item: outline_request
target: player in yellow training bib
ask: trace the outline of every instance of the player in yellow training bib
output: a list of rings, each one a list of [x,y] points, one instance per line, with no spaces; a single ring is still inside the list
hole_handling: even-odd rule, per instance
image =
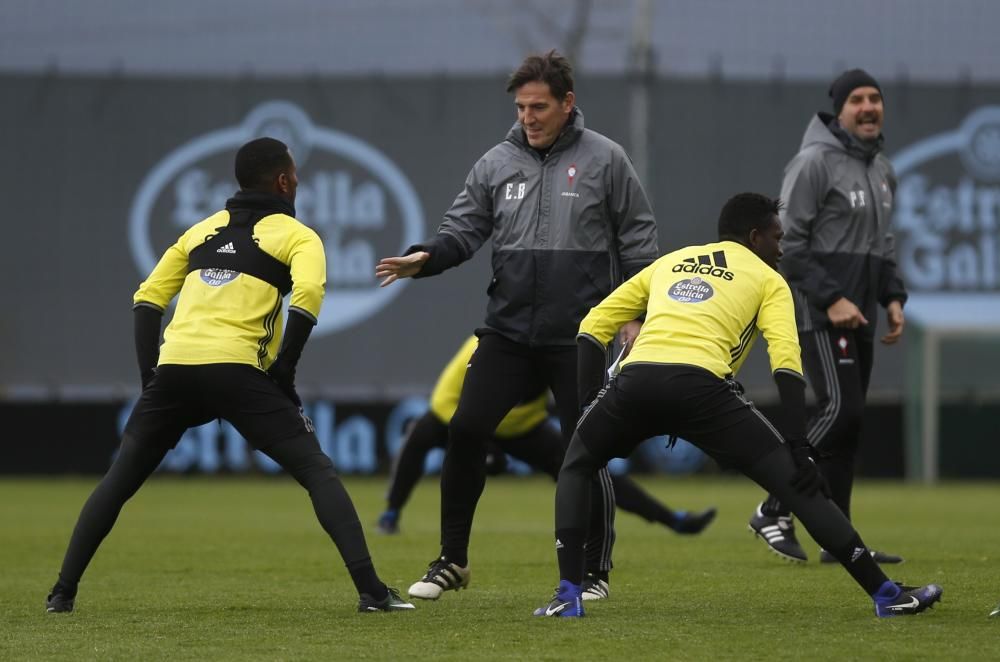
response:
[[[456,410],[469,363],[478,345],[478,339],[474,335],[466,340],[441,373],[431,395],[429,410],[413,424],[394,462],[387,498],[387,509],[379,516],[378,530],[387,534],[397,533],[402,510],[423,473],[426,457],[433,448],[445,448],[448,441],[448,425]],[[565,444],[562,433],[550,422],[547,406],[548,392],[546,388],[540,395],[512,409],[498,426],[487,452],[487,474],[497,474],[505,470],[507,453],[556,479],[565,454]],[[716,515],[716,508],[708,508],[699,512],[674,511],[656,499],[628,476],[611,474],[617,508],[637,515],[650,522],[660,523],[679,534],[697,534],[710,524]],[[584,599],[598,599],[609,596],[609,583],[598,579],[592,583],[591,593],[584,591]],[[599,573],[600,556],[593,553],[588,560],[588,573]]]
[[[725,465],[735,467],[787,504],[817,541],[831,553],[873,600],[877,616],[918,614],[941,599],[940,586],[902,587],[886,577],[849,521],[828,497],[828,486],[813,461],[805,430],[805,389],[790,289],[777,271],[782,233],[777,200],[748,192],[729,199],[719,214],[719,243],[682,248],[658,259],[605,298],[582,321],[578,338],[580,387],[595,396],[579,422],[559,474],[556,499],[555,536],[561,582],[550,603],[534,611],[537,616],[583,617],[582,594],[584,547],[589,511],[589,485],[596,472],[614,457],[627,457],[642,440],[658,434],[680,435]],[[734,377],[759,331],[766,338],[773,376],[783,405],[783,436],[746,398]],[[607,346],[622,323],[645,313],[646,320],[618,376],[602,391]]]
[[[320,311],[326,277],[325,250],[318,235],[295,218],[297,167],[285,143],[272,138],[258,138],[243,145],[236,154],[234,171],[241,189],[216,213],[191,227],[167,250],[134,296],[134,329],[142,392],[127,422],[117,458],[82,509],[56,583],[47,599],[47,612],[72,612],[81,576],[125,504],[143,484],[188,428],[226,418],[254,448],[272,458],[307,490],[320,523],[335,544],[359,592],[359,612],[408,610],[414,608],[377,577],[357,513],[330,460],[321,450],[310,420],[304,416],[294,383],[296,366]],[[159,345],[163,312],[176,296],[178,305]],[[290,295],[288,320],[281,334],[283,296]]]

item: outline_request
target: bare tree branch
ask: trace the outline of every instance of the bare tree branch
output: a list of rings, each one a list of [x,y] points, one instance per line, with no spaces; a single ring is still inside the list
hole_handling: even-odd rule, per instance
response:
[[[564,53],[573,64],[579,68],[581,60],[583,44],[588,31],[591,11],[593,7],[593,0],[576,0],[573,19],[567,31],[563,41]]]

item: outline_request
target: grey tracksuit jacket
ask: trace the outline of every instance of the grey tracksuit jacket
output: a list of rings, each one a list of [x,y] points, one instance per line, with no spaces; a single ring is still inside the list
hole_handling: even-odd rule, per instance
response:
[[[526,141],[522,126],[516,122],[503,142],[491,149],[475,164],[435,237],[408,249],[407,254],[422,249],[432,254],[417,277],[431,276],[468,259],[492,236],[492,279],[487,290],[489,297],[485,325],[513,341],[535,346],[573,345],[581,319],[619,284],[655,260],[658,255],[657,228],[647,199],[623,147],[584,126],[583,113],[576,109],[543,161]]]
[[[794,293],[798,330],[803,332],[827,328],[830,324],[826,309],[842,296],[852,301],[870,322],[864,331],[873,336],[878,304],[885,306],[894,299],[904,303],[907,297],[904,286],[896,271],[893,236],[890,225],[896,178],[889,160],[877,151],[867,152],[857,145],[847,146],[832,133],[828,125],[833,116],[819,112],[808,125],[799,151],[786,167],[780,196],[785,205],[781,218],[784,232],[781,268]]]

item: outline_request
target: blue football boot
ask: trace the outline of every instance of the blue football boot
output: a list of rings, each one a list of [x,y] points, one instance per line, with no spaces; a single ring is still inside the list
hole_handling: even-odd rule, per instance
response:
[[[563,617],[584,617],[581,586],[573,584],[565,580],[561,580],[551,601],[545,606],[537,609],[532,613],[536,616]]]
[[[921,587],[904,587],[892,582],[885,582],[873,596],[876,615],[880,617],[888,617],[904,615],[915,615],[931,607],[936,603],[940,601],[943,590],[939,585],[931,584]]]

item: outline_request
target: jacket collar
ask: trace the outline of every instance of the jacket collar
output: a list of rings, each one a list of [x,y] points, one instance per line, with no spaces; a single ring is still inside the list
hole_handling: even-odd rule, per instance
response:
[[[884,139],[881,133],[876,140],[870,143],[865,143],[859,140],[845,130],[834,116],[825,112],[818,112],[812,119],[806,130],[801,146],[803,148],[815,143],[820,143],[832,146],[841,151],[845,152],[854,158],[870,163],[882,150]]]
[[[278,213],[284,214],[294,217],[295,213],[294,204],[277,194],[251,190],[240,190],[231,198],[227,201],[225,207],[231,214],[235,212],[258,212],[261,216]]]

